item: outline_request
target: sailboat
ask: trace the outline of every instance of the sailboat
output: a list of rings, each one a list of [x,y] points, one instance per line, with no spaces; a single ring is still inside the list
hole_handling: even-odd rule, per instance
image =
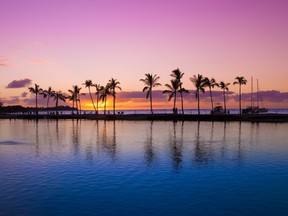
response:
[[[252,113],[256,114],[259,113],[263,113],[268,112],[268,109],[264,107],[260,107],[259,104],[259,99],[260,101],[259,94],[259,89],[258,78],[257,81],[257,90],[256,94],[257,98],[257,106],[254,106],[253,93],[253,77],[251,77],[251,105],[244,109],[242,111],[243,114]]]

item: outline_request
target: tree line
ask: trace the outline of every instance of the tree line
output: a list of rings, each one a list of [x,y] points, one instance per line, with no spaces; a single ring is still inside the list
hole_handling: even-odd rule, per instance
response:
[[[223,81],[221,81],[218,84],[215,79],[206,77],[200,74],[194,75],[190,79],[196,89],[195,94],[197,100],[197,104],[198,114],[200,114],[200,92],[205,93],[205,87],[209,89],[212,111],[214,109],[214,105],[213,101],[212,90],[214,87],[218,87],[223,90],[224,106],[224,113],[226,113],[226,99],[225,92],[229,90],[230,83],[226,83]],[[182,114],[184,114],[183,93],[189,93],[189,91],[184,88],[183,85],[182,79],[184,75],[178,68],[171,72],[170,76],[172,77],[169,84],[164,85],[168,88],[161,93],[168,94],[168,98],[169,102],[173,97],[173,113],[175,114],[177,113],[176,102],[177,93],[180,93]],[[146,73],[144,79],[139,79],[144,83],[145,87],[143,88],[143,92],[147,92],[146,99],[150,98],[150,106],[151,114],[153,114],[152,97],[152,88],[162,85],[158,82],[160,78],[157,74],[154,75],[150,73]],[[244,76],[237,76],[233,85],[239,85],[239,113],[242,114],[241,103],[241,86],[246,85],[247,81]]]
[[[56,111],[57,109],[59,100],[65,102],[67,100],[72,101],[72,115],[75,107],[77,114],[81,113],[81,96],[86,93],[80,93],[82,88],[77,85],[73,85],[71,89],[68,90],[68,96],[60,91],[56,91],[49,87],[45,90],[35,83],[33,87],[29,87],[28,90],[35,95],[35,101],[36,111],[38,108],[38,99],[39,95],[47,99],[47,108],[49,107],[50,99],[54,99]],[[113,113],[115,116],[116,96],[117,90],[121,90],[120,83],[117,79],[111,78],[105,86],[92,82],[92,80],[86,80],[83,84],[88,90],[90,98],[95,114],[98,114],[99,110],[98,104],[100,100],[104,105],[104,114],[106,114],[106,105],[108,96],[112,96],[113,100]],[[218,82],[213,78],[204,77],[203,75],[199,74],[197,75],[193,75],[190,79],[195,88],[195,95],[197,102],[198,114],[200,114],[200,92],[204,93],[206,88],[209,89],[212,111],[214,107],[212,91],[213,87],[220,87],[223,91],[224,107],[224,111],[226,114],[226,99],[225,92],[229,90],[230,83],[226,83],[223,81]],[[173,70],[170,75],[172,78],[169,83],[165,84],[166,89],[161,92],[168,95],[168,101],[173,100],[173,113],[176,114],[177,112],[176,104],[177,94],[179,94],[181,99],[181,106],[182,114],[184,114],[184,108],[183,99],[184,95],[190,92],[183,87],[182,79],[184,75],[178,68]],[[143,79],[139,80],[144,83],[143,92],[146,92],[146,99],[150,99],[150,109],[152,115],[153,113],[153,98],[152,94],[153,88],[160,86],[159,80],[160,78],[157,74],[147,73]],[[241,86],[246,85],[247,81],[243,76],[237,76],[233,85],[239,85],[239,112],[241,115]],[[92,88],[94,88],[94,93],[92,93]],[[96,107],[94,101],[96,99]]]

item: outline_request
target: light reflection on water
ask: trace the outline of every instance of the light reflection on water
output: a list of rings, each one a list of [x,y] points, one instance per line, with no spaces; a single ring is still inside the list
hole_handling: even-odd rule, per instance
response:
[[[59,214],[80,215],[194,215],[285,215],[288,209],[288,163],[287,124],[259,124],[232,122],[210,122],[120,121],[46,120],[33,121],[23,120],[0,120],[0,207],[0,215],[55,215]]]

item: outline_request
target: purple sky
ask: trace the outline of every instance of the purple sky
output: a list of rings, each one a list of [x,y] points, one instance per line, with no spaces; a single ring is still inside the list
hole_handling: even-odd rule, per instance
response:
[[[233,82],[236,76],[244,76],[249,80],[252,75],[260,80],[261,90],[270,90],[287,91],[288,65],[288,1],[284,0],[177,0],[121,0],[22,0],[0,0],[0,24],[1,28],[0,41],[0,99],[19,96],[27,89],[6,89],[7,85],[14,80],[29,79],[38,84],[43,88],[50,86],[56,90],[61,90],[65,92],[75,84],[81,85],[87,78],[104,85],[112,77],[120,81],[123,91],[141,91],[144,85],[138,81],[147,73],[156,73],[161,77],[160,81],[163,85],[169,81],[169,73],[178,67],[185,73],[183,82],[186,88],[192,89],[193,85],[188,79],[195,74],[202,74],[209,77],[215,77],[217,81]],[[246,86],[242,91],[249,92],[250,87]],[[231,90],[238,91],[237,87],[231,86]]]

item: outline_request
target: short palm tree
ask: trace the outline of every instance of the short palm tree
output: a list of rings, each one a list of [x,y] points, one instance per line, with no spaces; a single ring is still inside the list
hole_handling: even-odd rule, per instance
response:
[[[165,84],[165,85],[168,89],[169,90],[165,90],[161,93],[165,94],[169,94],[168,100],[171,101],[171,100],[174,96],[173,114],[174,113],[175,115],[176,111],[176,103],[177,91],[179,90],[180,84],[179,80],[173,79],[171,80],[170,81],[171,85],[169,84]]]
[[[119,87],[120,83],[120,82],[117,81],[117,79],[111,78],[109,81],[108,85],[109,85],[111,90],[111,94],[113,98],[113,113],[115,116],[115,107],[116,93],[116,89],[122,90],[120,86]]]
[[[181,80],[184,75],[184,73],[182,73],[179,69],[178,67],[177,69],[173,70],[171,74],[169,75],[173,77],[180,82],[180,86],[178,87],[181,88],[177,91],[180,93],[181,102],[182,114],[184,114],[183,96],[183,93],[189,93],[189,91],[182,87],[182,83]]]
[[[242,85],[246,85],[247,81],[242,75],[241,77],[237,76],[235,79],[237,80],[233,83],[233,85],[238,84],[239,86],[239,111],[240,115],[242,113],[241,104],[241,87]]]
[[[106,110],[107,98],[110,94],[111,96],[111,91],[109,83],[105,84],[107,85],[102,89],[100,96],[100,101],[101,99],[103,103],[104,101],[104,115],[106,115]]]
[[[92,80],[86,80],[85,83],[82,84],[85,85],[85,88],[88,88],[89,93],[92,104],[96,114],[97,112],[97,111],[93,100],[91,92],[91,88],[93,85]]]
[[[214,78],[209,79],[207,76],[205,79],[205,85],[209,88],[211,103],[212,111],[214,108],[212,93],[212,88],[216,87],[215,86],[219,87],[219,85]]]
[[[196,75],[198,76],[194,75],[192,75],[194,76],[190,78],[190,80],[194,85],[196,88],[196,93],[195,95],[197,99],[198,105],[198,116],[200,113],[200,90],[203,94],[205,91],[206,84],[205,82],[205,78],[200,74]]]
[[[35,84],[33,89],[33,87],[30,87],[28,88],[29,92],[33,93],[34,95],[35,93],[35,98],[36,110],[36,114],[38,114],[38,94],[39,94],[44,91],[38,86],[40,85]]]
[[[225,91],[228,91],[229,90],[228,85],[229,87],[230,83],[226,83],[222,81],[219,83],[219,87],[223,90],[224,102],[224,112],[226,115],[226,102]]]
[[[152,101],[152,88],[159,86],[161,86],[161,84],[157,81],[161,78],[156,74],[154,75],[149,73],[147,74],[145,74],[145,79],[140,79],[140,81],[142,81],[145,85],[145,86],[142,91],[144,92],[147,91],[146,98],[146,99],[150,98],[150,106],[151,114],[153,114]]]
[[[57,115],[58,113],[58,101],[60,100],[64,102],[66,101],[66,97],[63,95],[61,91],[55,91],[57,92],[53,92],[53,96],[51,97],[54,97],[56,112]]]

